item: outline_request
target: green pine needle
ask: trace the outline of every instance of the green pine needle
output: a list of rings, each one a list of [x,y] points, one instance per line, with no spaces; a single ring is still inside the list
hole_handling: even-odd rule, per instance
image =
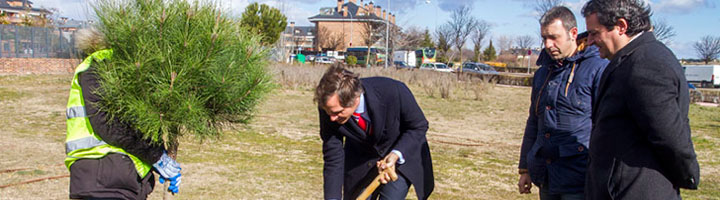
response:
[[[99,19],[98,30],[105,35],[107,44],[114,52],[112,59],[106,62],[98,63],[98,73],[101,79],[102,102],[100,108],[120,120],[131,124],[143,133],[143,137],[161,143],[176,142],[178,137],[189,133],[198,138],[215,137],[219,135],[219,124],[227,122],[247,123],[252,116],[253,110],[261,99],[273,86],[267,68],[267,48],[260,45],[260,38],[241,28],[238,21],[230,17],[215,4],[207,2],[198,2],[190,3],[184,0],[100,0],[94,7]]]

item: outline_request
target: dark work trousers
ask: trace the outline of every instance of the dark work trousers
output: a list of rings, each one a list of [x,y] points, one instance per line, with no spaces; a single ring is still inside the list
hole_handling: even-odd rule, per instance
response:
[[[408,192],[410,184],[407,180],[402,174],[398,173],[398,179],[393,182],[389,182],[386,184],[382,184],[378,187],[370,198],[367,199],[371,200],[377,199],[384,200],[402,200],[406,199]]]
[[[550,194],[547,187],[540,187],[540,200],[582,200],[586,199],[584,193],[561,194]]]
[[[148,195],[152,192],[155,182],[154,176],[152,172],[147,174],[144,178],[140,178],[131,159],[126,155],[111,153],[100,159],[81,159],[76,161],[70,168],[70,199],[146,199]]]

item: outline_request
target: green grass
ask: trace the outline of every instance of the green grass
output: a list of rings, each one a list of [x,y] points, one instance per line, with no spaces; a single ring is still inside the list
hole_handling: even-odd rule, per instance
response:
[[[30,170],[28,171],[19,171],[15,173],[18,175],[26,176],[37,175],[44,175],[49,173],[47,171],[39,170]]]
[[[0,88],[0,102],[9,102],[17,100],[22,98],[27,95],[22,92],[18,91],[8,88]]]

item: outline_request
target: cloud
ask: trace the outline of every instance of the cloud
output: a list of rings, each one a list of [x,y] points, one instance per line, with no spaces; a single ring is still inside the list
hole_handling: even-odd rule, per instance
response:
[[[473,0],[436,0],[440,9],[447,12],[450,12],[462,6],[471,6],[473,5],[475,1]]]
[[[671,13],[676,14],[687,14],[697,9],[706,8],[713,8],[715,7],[714,3],[709,0],[662,0],[658,2],[650,4],[652,9],[657,12]]]
[[[678,58],[697,58],[696,52],[695,51],[693,47],[694,42],[673,42],[668,45],[668,46]]]
[[[426,4],[426,0],[390,0],[390,10],[392,13],[405,14],[409,12],[407,11],[411,11],[417,6]],[[373,1],[374,5],[380,6],[384,9],[388,9],[387,3],[389,2],[386,0],[375,0],[377,1]],[[366,4],[370,2],[369,0],[365,0],[362,4]],[[360,0],[357,0],[357,4],[361,4]],[[438,0],[431,0],[431,2],[431,4],[435,2],[432,2],[432,1],[436,1]],[[345,0],[346,2],[349,0]]]
[[[90,18],[94,15],[91,7],[88,0],[67,0],[63,1],[51,0],[33,0],[33,7],[37,8],[54,9],[58,9],[56,15],[60,17],[67,17],[72,19],[83,20]]]

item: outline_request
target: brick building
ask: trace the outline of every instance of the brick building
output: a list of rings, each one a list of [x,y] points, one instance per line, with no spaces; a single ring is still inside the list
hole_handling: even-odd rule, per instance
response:
[[[0,0],[0,21],[5,21],[2,23],[16,24],[31,23],[40,26],[44,26],[48,22],[47,17],[52,13],[46,9],[38,8],[34,8],[31,1],[27,0]]]
[[[310,22],[314,23],[317,31],[315,45],[317,50],[321,51],[330,50],[336,50],[343,51],[347,48],[353,46],[373,46],[376,44],[365,44],[363,37],[367,28],[366,24],[370,22],[379,23],[385,23],[386,19],[390,24],[395,24],[395,15],[384,10],[379,6],[375,5],[372,1],[365,3],[361,0],[348,0],[348,3],[343,0],[337,0],[337,5],[334,7],[326,7],[319,9],[320,13],[309,18]]]

